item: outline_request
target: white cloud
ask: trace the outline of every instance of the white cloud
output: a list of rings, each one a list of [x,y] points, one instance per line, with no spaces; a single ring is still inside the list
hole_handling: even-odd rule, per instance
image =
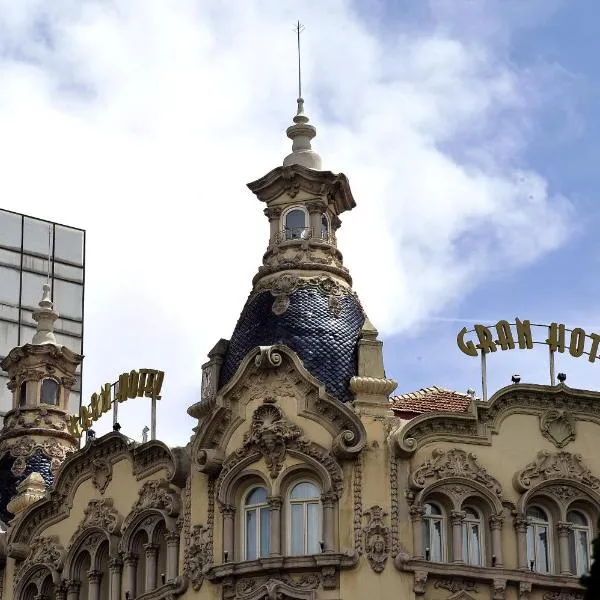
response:
[[[153,0],[122,2],[0,2],[0,150],[2,206],[88,229],[85,396],[122,371],[141,366],[164,368],[167,372],[158,433],[168,441],[186,442],[192,423],[183,417],[185,407],[198,399],[200,366],[213,343],[231,333],[266,245],[268,226],[258,202],[244,186],[279,164],[289,148],[283,133],[291,118],[295,99],[295,43],[292,28],[298,6],[278,0],[205,2]],[[513,269],[530,263],[562,242],[566,233],[559,225],[570,204],[521,161],[529,127],[544,104],[535,89],[536,69],[522,71],[507,62],[496,43],[436,22],[424,28],[388,22],[385,33],[366,24],[347,1],[303,2],[301,19],[306,22],[304,64],[306,106],[320,133],[315,142],[327,168],[348,173],[359,208],[346,217],[340,240],[359,293],[373,321],[385,332],[400,331],[472,290],[493,260]],[[144,421],[132,414],[124,415],[124,432],[138,438]],[[438,1],[433,15],[445,14]],[[111,427],[106,417],[98,430]]]

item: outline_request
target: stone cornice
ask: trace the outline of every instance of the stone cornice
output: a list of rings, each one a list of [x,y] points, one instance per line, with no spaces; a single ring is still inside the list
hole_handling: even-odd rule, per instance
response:
[[[421,414],[390,433],[390,440],[397,455],[403,457],[411,456],[420,446],[432,441],[440,442],[444,441],[483,445],[491,445],[491,437],[498,432],[504,419],[513,414],[528,414],[540,416],[550,409],[562,408],[568,410],[570,415],[579,420],[586,420],[600,424],[600,393],[569,388],[563,384],[552,386],[529,384],[519,384],[505,387],[494,394],[489,402],[475,401],[468,412],[458,413],[445,412]]]
[[[71,351],[67,347],[50,344],[37,345],[35,344],[25,344],[25,345],[13,348],[0,364],[1,368],[8,372],[14,368],[22,359],[29,356],[48,357],[57,360],[63,361],[71,366],[73,371],[82,361],[84,357]]]
[[[281,196],[285,193],[293,197],[301,190],[311,194],[326,196],[329,201],[334,203],[337,213],[339,214],[356,206],[347,177],[342,174],[335,174],[329,171],[318,171],[298,165],[283,166],[274,169],[261,178],[247,184],[249,189],[263,202],[268,202]]]

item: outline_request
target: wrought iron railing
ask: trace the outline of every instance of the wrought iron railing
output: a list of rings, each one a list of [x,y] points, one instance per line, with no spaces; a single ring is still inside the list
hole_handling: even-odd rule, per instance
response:
[[[297,228],[286,228],[283,230],[276,233],[272,241],[275,243],[294,240],[302,240],[315,239],[327,242],[328,243],[334,244],[336,241],[335,235],[328,231],[321,231],[319,235],[315,236],[313,227],[299,227]]]

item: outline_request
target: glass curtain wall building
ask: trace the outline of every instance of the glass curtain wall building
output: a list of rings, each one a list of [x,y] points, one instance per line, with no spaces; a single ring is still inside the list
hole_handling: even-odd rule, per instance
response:
[[[83,330],[85,263],[85,231],[55,223],[0,209],[0,361],[13,347],[30,343],[35,332],[35,322],[32,317],[32,312],[37,306],[42,296],[42,287],[49,275],[53,301],[60,317],[55,324],[55,334],[58,343],[79,354],[83,354]],[[11,394],[7,387],[7,374],[0,370],[0,426],[4,415],[12,407]],[[70,397],[69,412],[78,413],[81,399],[81,371],[79,371],[76,383]]]

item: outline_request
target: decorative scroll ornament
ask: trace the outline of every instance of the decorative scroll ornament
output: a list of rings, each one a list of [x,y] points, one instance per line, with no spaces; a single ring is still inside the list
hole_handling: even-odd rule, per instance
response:
[[[243,448],[247,449],[253,446],[259,450],[264,458],[271,477],[275,479],[279,474],[282,468],[286,453],[286,444],[299,439],[303,434],[299,427],[285,419],[281,410],[269,399],[256,409],[253,415],[250,429],[244,436]]]
[[[164,512],[171,516],[175,516],[179,514],[181,507],[181,500],[177,494],[170,488],[170,484],[164,479],[146,481],[138,492],[139,497],[133,507],[132,512],[140,512],[145,509],[156,509]]]
[[[579,482],[595,490],[600,490],[600,479],[592,474],[589,468],[584,465],[582,456],[578,454],[573,454],[566,452],[559,452],[553,453],[545,450],[539,452],[536,460],[530,463],[523,469],[514,475],[513,484],[518,491],[523,492],[530,488],[536,480],[544,481],[555,479],[567,479]]]
[[[26,560],[29,565],[38,564],[42,564],[55,571],[60,571],[64,557],[64,549],[60,544],[57,536],[47,536],[49,537],[38,536],[33,540],[28,558]]]
[[[457,477],[475,481],[483,485],[499,498],[503,495],[500,483],[486,472],[488,471],[478,464],[476,454],[468,453],[463,450],[455,448],[448,451],[437,449],[433,450],[432,457],[414,471],[410,477],[410,484],[413,489],[422,489],[426,487],[429,479],[438,480]]]
[[[84,516],[74,536],[75,538],[82,531],[87,528],[98,528],[107,531],[112,534],[119,531],[123,520],[121,516],[115,508],[112,498],[103,498],[105,499],[91,500],[84,511]]]
[[[380,506],[374,506],[364,513],[368,520],[367,524],[363,529],[365,536],[365,548],[368,560],[371,567],[376,573],[381,573],[385,568],[390,548],[390,529],[385,525],[383,519],[387,514]]]
[[[540,417],[540,428],[543,436],[554,444],[558,449],[562,448],[575,439],[576,435],[576,430],[575,421],[569,412],[565,410],[554,409],[550,409]]]
[[[95,488],[100,494],[104,494],[105,490],[112,479],[112,465],[109,461],[102,459],[97,459],[92,462],[92,472],[93,470],[92,483]]]
[[[188,551],[188,576],[194,590],[198,591],[202,585],[204,578],[204,573],[206,568],[210,563],[212,559],[210,545],[210,527],[203,525],[194,525],[190,537],[190,543]]]

